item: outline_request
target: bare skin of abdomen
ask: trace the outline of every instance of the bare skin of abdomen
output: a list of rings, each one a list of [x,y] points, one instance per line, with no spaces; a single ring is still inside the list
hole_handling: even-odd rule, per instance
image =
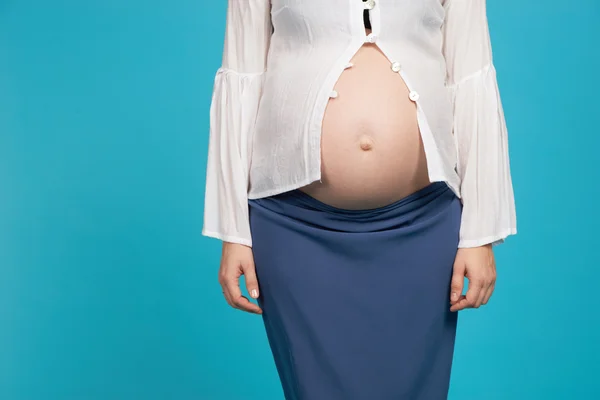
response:
[[[417,122],[416,104],[409,99],[409,90],[399,74],[391,70],[391,63],[375,44],[365,43],[351,61],[354,65],[344,71],[335,85],[338,96],[329,100],[323,120],[321,142],[322,182],[316,181],[299,189],[322,202],[343,209],[367,209],[380,207],[396,201],[428,185],[429,181],[425,155]]]

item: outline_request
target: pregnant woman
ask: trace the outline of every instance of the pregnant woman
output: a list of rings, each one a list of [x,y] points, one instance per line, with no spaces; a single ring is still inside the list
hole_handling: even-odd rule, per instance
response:
[[[493,291],[496,273],[492,248],[516,232],[515,206],[510,172],[507,132],[494,69],[484,0],[229,0],[222,66],[216,74],[212,104],[203,234],[224,241],[219,278],[226,299],[232,307],[261,314],[286,400],[344,400],[447,399],[458,311],[487,303]],[[243,296],[238,282],[244,273],[247,291],[257,304]],[[468,277],[468,288],[463,296],[463,278]]]

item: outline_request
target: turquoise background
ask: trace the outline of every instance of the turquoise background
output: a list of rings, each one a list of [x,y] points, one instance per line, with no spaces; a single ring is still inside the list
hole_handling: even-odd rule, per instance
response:
[[[217,281],[221,242],[201,236],[209,105],[214,75],[221,59],[226,1],[79,0],[37,1],[0,0],[0,400],[167,400],[272,400],[283,398],[260,317],[228,308]],[[596,0],[530,2],[505,0],[489,2],[488,11],[496,64],[508,124],[519,233],[496,250],[499,277],[495,296],[486,308],[461,312],[450,400],[600,399],[600,325],[598,228],[600,123],[600,59],[598,52],[600,5]]]

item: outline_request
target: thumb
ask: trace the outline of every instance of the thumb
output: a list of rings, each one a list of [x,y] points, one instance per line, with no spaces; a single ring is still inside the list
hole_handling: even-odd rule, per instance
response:
[[[247,290],[251,297],[255,299],[259,297],[259,290],[257,277],[254,263],[250,262],[242,267],[245,277],[245,281]]]
[[[453,302],[458,301],[463,290],[465,271],[465,264],[462,262],[455,262],[453,269],[453,273],[451,283],[451,294],[450,300]]]

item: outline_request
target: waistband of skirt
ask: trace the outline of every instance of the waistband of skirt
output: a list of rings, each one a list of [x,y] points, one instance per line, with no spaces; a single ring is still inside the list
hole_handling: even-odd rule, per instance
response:
[[[435,222],[438,216],[446,215],[444,211],[456,204],[460,204],[460,200],[444,181],[436,181],[395,202],[381,207],[370,209],[343,209],[324,203],[297,189],[266,197],[249,200],[249,208],[251,220],[258,221],[268,221],[290,229],[299,230],[310,229],[314,234],[315,230],[351,233],[363,233],[389,231],[401,232],[413,227],[422,226],[426,221]]]
[[[274,199],[312,210],[323,212],[341,217],[358,218],[371,218],[383,214],[409,213],[424,206],[436,198],[451,190],[445,182],[441,181],[436,181],[392,203],[380,207],[367,209],[350,209],[340,208],[323,202],[298,189],[296,189],[273,196]]]

